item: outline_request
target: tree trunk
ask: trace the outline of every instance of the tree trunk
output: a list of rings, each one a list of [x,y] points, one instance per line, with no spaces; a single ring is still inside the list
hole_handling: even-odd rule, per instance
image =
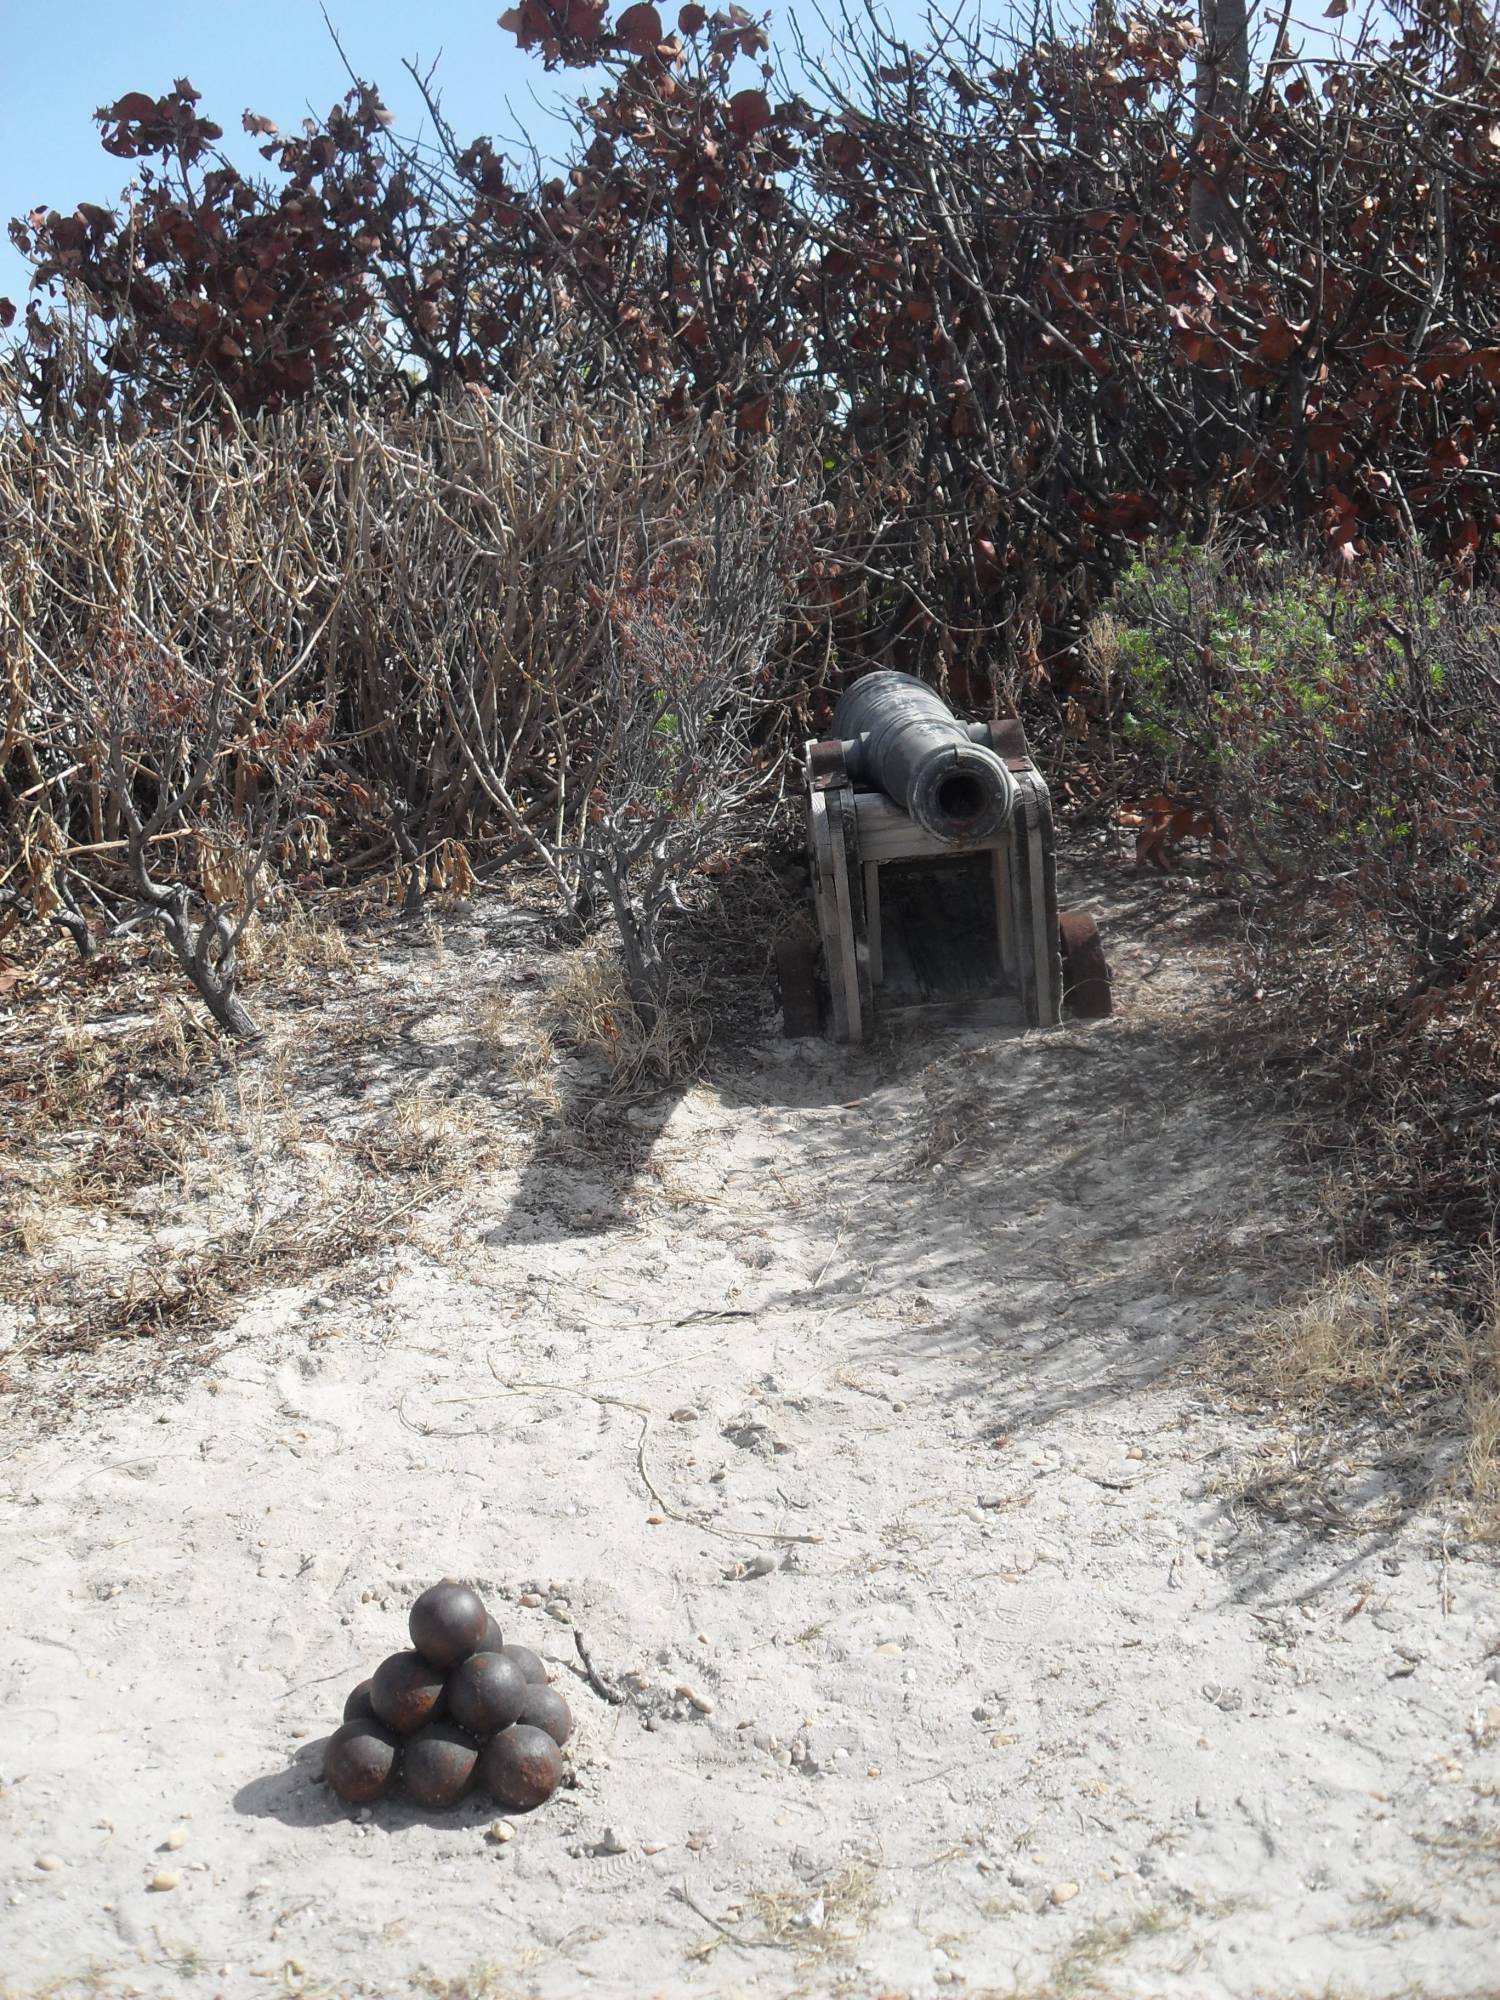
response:
[[[212,909],[202,922],[197,940],[193,940],[186,908],[186,892],[179,891],[179,907],[156,911],[180,965],[219,1024],[238,1039],[251,1042],[261,1039],[263,1032],[238,997],[238,969],[232,937],[225,943],[228,934],[223,913]],[[217,957],[212,956],[210,947],[216,930],[222,945]]]
[[[1201,47],[1197,62],[1194,144],[1208,152],[1212,163],[1197,165],[1190,194],[1190,219],[1194,236],[1201,242],[1231,239],[1235,229],[1232,201],[1232,177],[1221,171],[1218,161],[1223,145],[1221,130],[1237,123],[1248,97],[1250,73],[1247,0],[1200,0]]]
[[[627,993],[644,1030],[649,1034],[658,1022],[663,991],[663,967],[659,952],[645,925],[632,906],[626,882],[619,868],[606,861],[600,864],[608,889],[620,942]]]

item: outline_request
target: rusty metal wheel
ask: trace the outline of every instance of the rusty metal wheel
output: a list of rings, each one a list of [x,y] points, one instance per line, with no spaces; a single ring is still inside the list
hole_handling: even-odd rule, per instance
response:
[[[787,933],[776,940],[774,948],[775,964],[783,1018],[783,1034],[787,1039],[818,1035],[821,1025],[816,970],[818,943],[810,931],[798,929]]]
[[[1080,911],[1068,911],[1059,916],[1059,934],[1063,964],[1064,1006],[1073,1016],[1083,1019],[1107,1018],[1113,1011],[1111,981],[1097,926],[1092,918]]]

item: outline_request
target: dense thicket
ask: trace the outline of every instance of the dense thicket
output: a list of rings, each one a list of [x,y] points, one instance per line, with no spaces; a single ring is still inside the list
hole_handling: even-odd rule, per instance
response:
[[[268,166],[254,182],[232,168],[185,81],[159,98],[133,90],[99,115],[106,149],[136,165],[137,192],[125,206],[35,212],[14,231],[45,286],[68,288],[75,317],[33,299],[10,367],[24,401],[54,427],[109,413],[154,425],[217,410],[273,414],[307,398],[494,392],[543,365],[588,395],[628,398],[659,424],[692,426],[719,412],[749,439],[816,417],[833,477],[862,496],[878,532],[869,559],[882,584],[841,636],[912,665],[1036,676],[1045,658],[1066,677],[1087,611],[1141,539],[1233,521],[1346,564],[1390,542],[1413,539],[1464,581],[1487,570],[1499,521],[1495,443],[1500,374],[1500,60],[1489,10],[1468,0],[1423,0],[1315,66],[1293,61],[1285,15],[1253,77],[1179,9],[1094,10],[1089,27],[981,41],[950,30],[910,48],[854,17],[843,23],[841,62],[796,93],[778,86],[764,27],[743,10],[612,8],[602,0],[524,0],[501,23],[545,63],[590,73],[566,172],[523,171],[434,115],[435,145],[404,145],[371,85],[293,136],[248,113]]]

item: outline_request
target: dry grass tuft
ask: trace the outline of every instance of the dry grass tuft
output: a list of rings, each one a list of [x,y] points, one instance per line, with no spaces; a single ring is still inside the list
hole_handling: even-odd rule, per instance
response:
[[[1492,1248],[1485,1259],[1487,1269],[1480,1307],[1469,1323],[1466,1355],[1465,1412],[1469,1434],[1463,1461],[1463,1472],[1474,1527],[1489,1537],[1500,1537],[1500,1285],[1496,1281],[1496,1253]]]
[[[554,1038],[550,1032],[533,1023],[528,1026],[512,1059],[512,1074],[521,1087],[532,1124],[537,1127],[564,1123],[565,1108],[558,1081],[559,1052]]]
[[[1408,1252],[1331,1269],[1307,1292],[1251,1325],[1229,1349],[1199,1363],[1201,1375],[1237,1369],[1258,1405],[1266,1401],[1293,1421],[1293,1430],[1273,1459],[1234,1484],[1237,1495],[1285,1519],[1311,1511],[1332,1523],[1348,1519],[1333,1489],[1377,1465],[1397,1479],[1383,1506],[1393,1520],[1412,1503],[1454,1499],[1467,1508],[1471,1531],[1487,1537],[1500,1533],[1500,1287],[1489,1259],[1483,1295],[1462,1299],[1422,1253]]]
[[[238,953],[245,974],[281,985],[296,983],[306,972],[339,972],[352,970],[355,961],[348,940],[338,925],[289,895],[278,898],[279,910],[274,920],[263,914],[248,928]]]
[[[474,998],[469,1009],[469,1018],[479,1051],[490,1060],[499,1061],[508,1056],[515,1027],[514,995],[503,986],[482,989]]]
[[[1109,1991],[1099,1985],[1100,1975],[1109,1967],[1116,1967],[1142,1939],[1166,1934],[1182,1928],[1185,1916],[1158,1904],[1114,1919],[1103,1919],[1087,1926],[1065,1944],[1049,1968],[1047,1992],[1059,2000],[1080,2000]]]
[[[857,1858],[846,1862],[815,1888],[804,1882],[753,1892],[748,1903],[764,1929],[760,1943],[791,1948],[804,1961],[835,1957],[855,1947],[867,1932],[880,1903],[877,1888],[878,1865],[867,1858]]]
[[[645,1029],[628,995],[617,954],[592,943],[563,956],[545,987],[535,1010],[529,1013],[510,1038],[510,1071],[522,1088],[534,1124],[567,1126],[580,1121],[593,1101],[624,1098],[644,1087],[658,1086],[690,1069],[695,1050],[691,1030],[672,1006],[663,1007],[652,1029]],[[603,1068],[603,1092],[590,1092],[586,1103],[575,1102],[561,1087],[563,1055],[581,1056]]]
[[[1469,1340],[1457,1315],[1436,1300],[1431,1274],[1420,1257],[1407,1253],[1376,1264],[1362,1262],[1331,1272],[1301,1299],[1269,1316],[1253,1331],[1255,1370],[1277,1401],[1295,1406],[1315,1406],[1349,1395],[1391,1407],[1417,1386],[1450,1395],[1462,1388],[1469,1358]]]
[[[508,1970],[492,1961],[484,1961],[455,1976],[422,1976],[416,1983],[416,1989],[433,2000],[504,2000],[530,1990],[527,1975],[542,1955],[539,1950],[518,1953],[514,1969]]]
[[[379,1174],[406,1175],[437,1172],[473,1135],[474,1119],[450,1105],[435,1102],[423,1092],[413,1089],[402,1093],[363,1130],[353,1143],[353,1156]]]
[[[637,1089],[658,1087],[691,1076],[698,1067],[706,1039],[706,1026],[693,1011],[694,1000],[686,995],[680,978],[650,1028],[645,1027],[630,1000],[618,954],[594,943],[566,955],[544,991],[538,1014],[539,1025],[552,1042],[604,1064],[609,1097],[627,1096]]]

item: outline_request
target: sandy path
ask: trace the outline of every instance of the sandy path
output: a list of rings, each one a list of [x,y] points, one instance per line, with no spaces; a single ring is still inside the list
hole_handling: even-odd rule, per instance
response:
[[[1426,1519],[1383,1534],[1277,1526],[1233,1499],[1234,1469],[1281,1439],[1184,1380],[1175,1363],[1243,1323],[1307,1211],[1270,1123],[1223,1097],[1194,1058],[1189,1000],[1212,960],[1115,912],[1119,1017],[1051,1036],[911,1034],[861,1057],[770,1040],[725,1079],[632,1111],[636,1169],[629,1190],[575,1148],[529,1142],[422,1218],[416,1242],[371,1245],[318,1290],[257,1299],[209,1374],[19,1446],[3,1466],[0,1772],[0,1994],[931,1993],[1466,1994],[1500,1990],[1500,1613],[1489,1567]],[[478,1803],[431,1824],[403,1805],[351,1815],[315,1779],[345,1689],[403,1641],[409,1596],[443,1572],[476,1580],[509,1632],[546,1651],[578,1714],[574,1786],[496,1845]],[[467,980],[503,969],[512,946],[482,923],[447,944]],[[464,1029],[435,1003],[413,1045],[436,1089]],[[574,1678],[573,1626],[632,1699],[611,1708]]]

